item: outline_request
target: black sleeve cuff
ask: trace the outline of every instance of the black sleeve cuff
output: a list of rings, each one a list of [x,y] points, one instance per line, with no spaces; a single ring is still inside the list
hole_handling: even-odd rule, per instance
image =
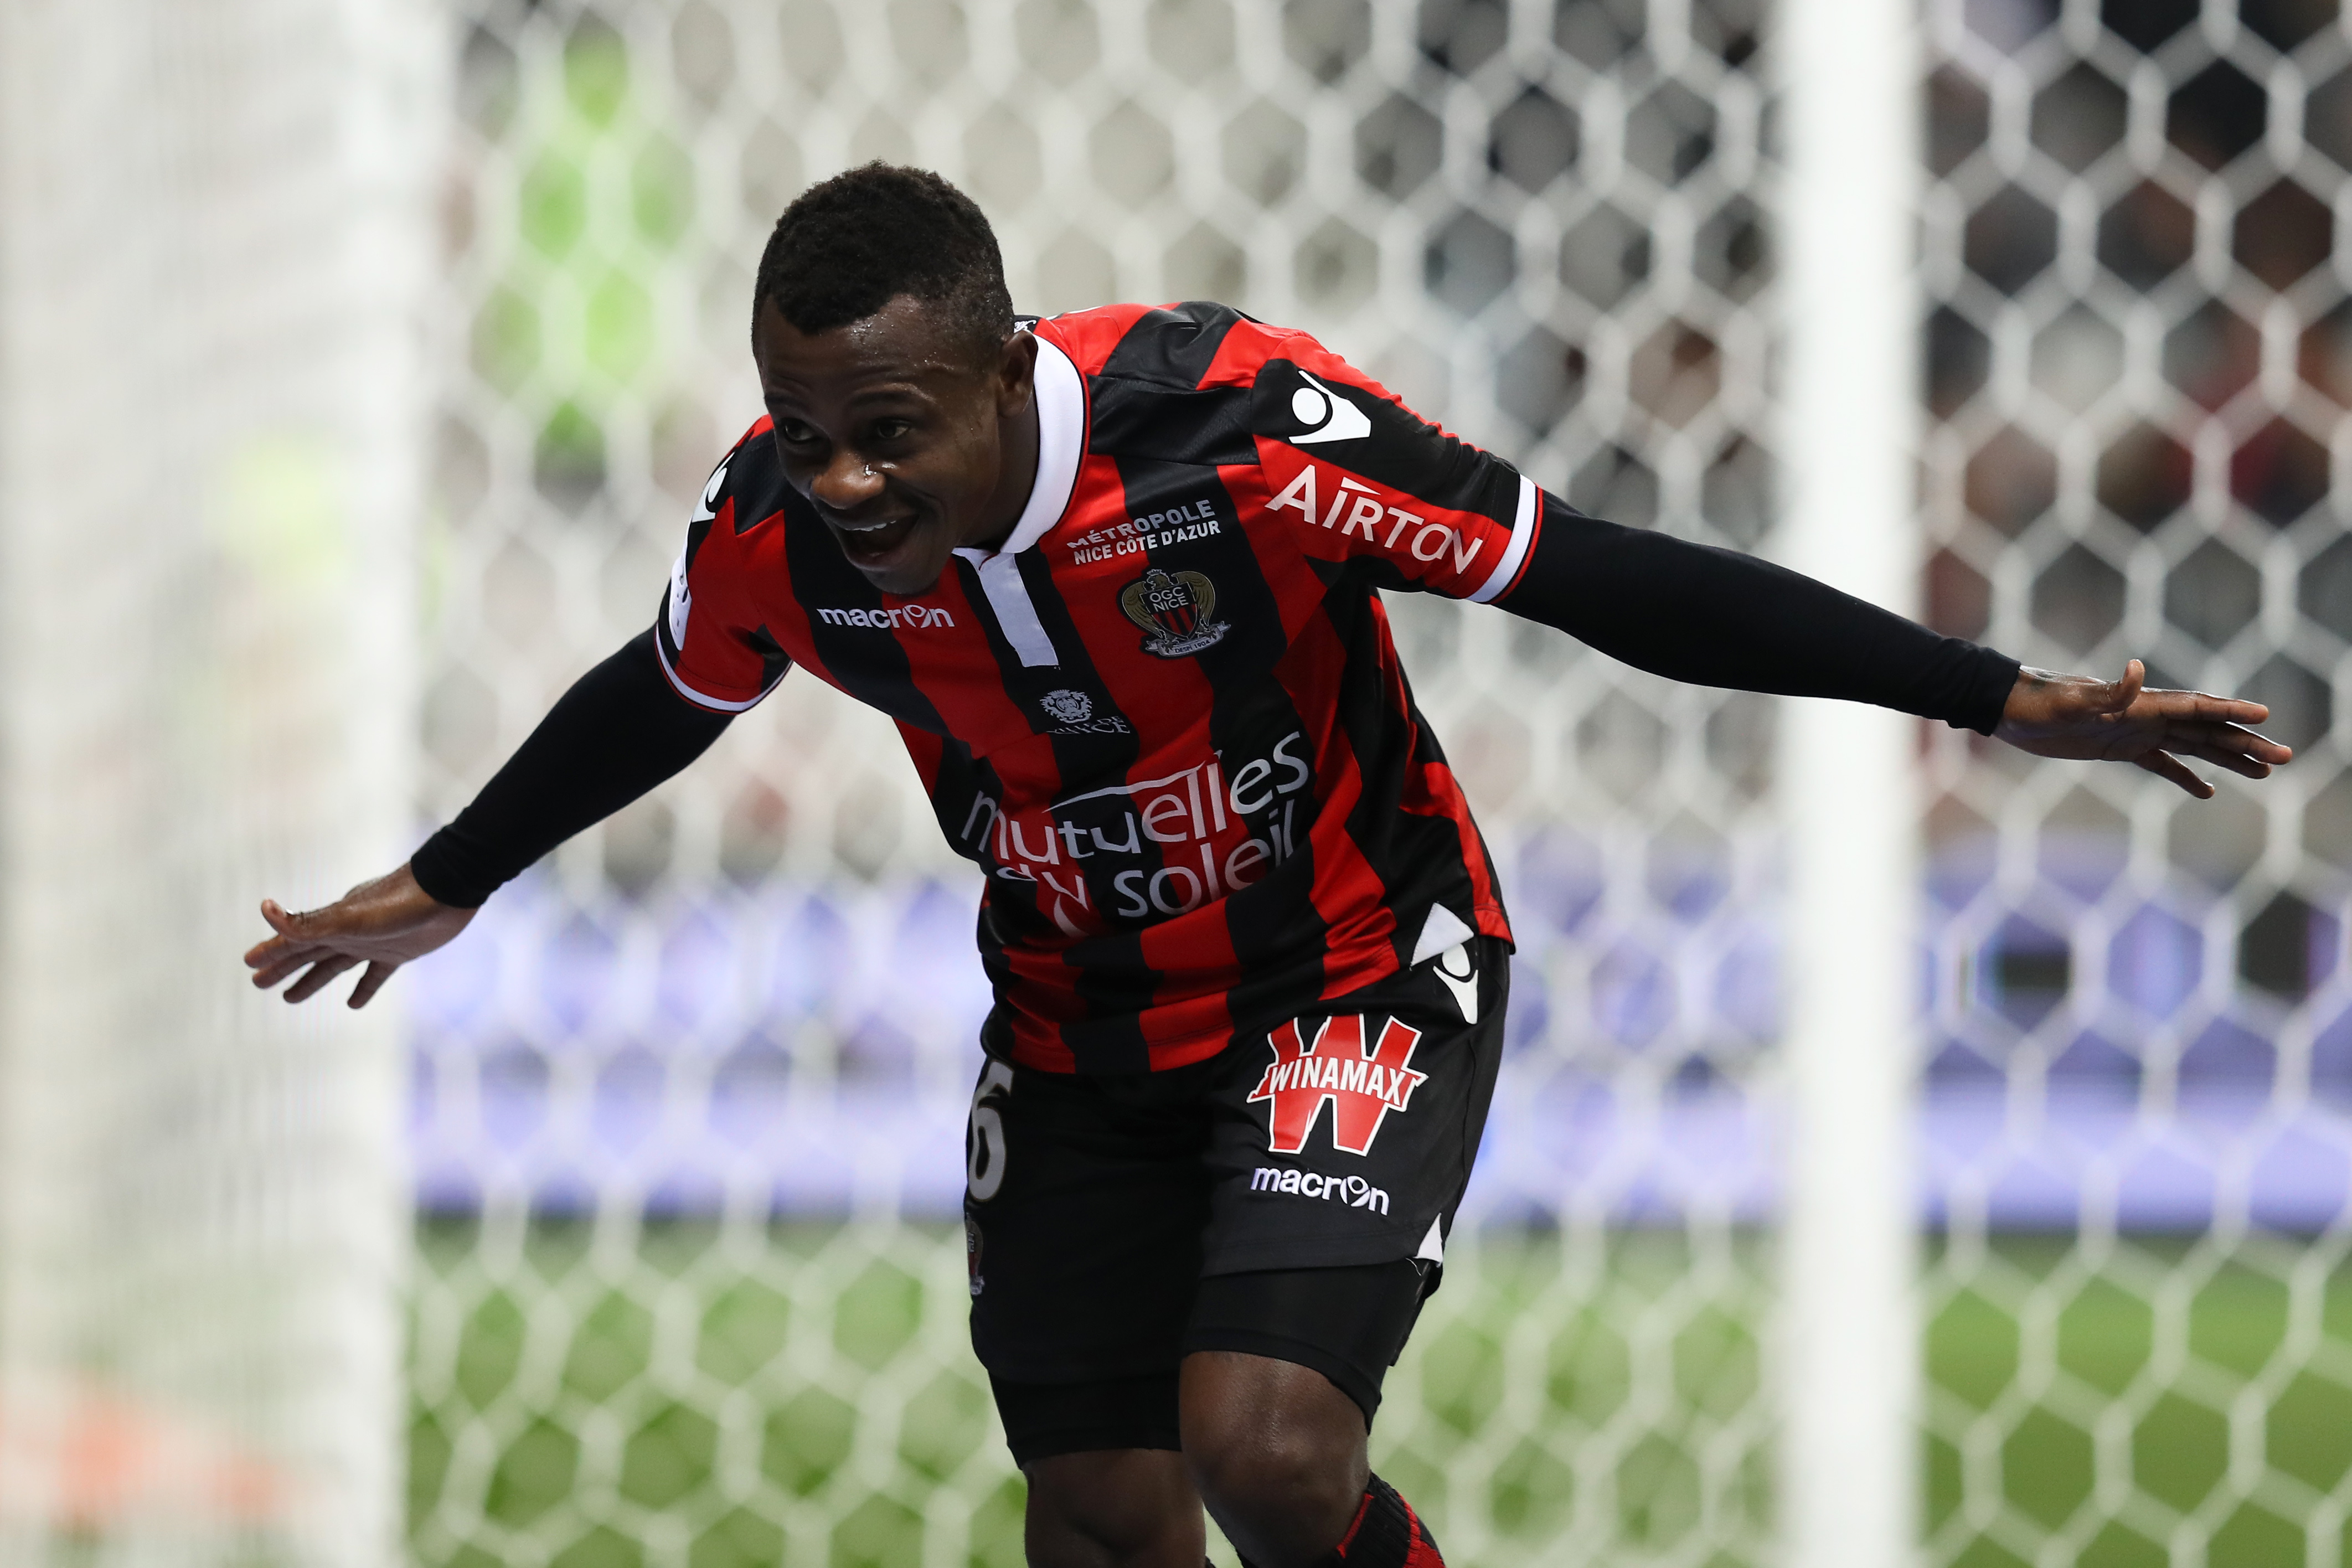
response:
[[[1932,716],[1942,717],[1950,727],[1970,729],[1989,737],[1994,733],[2021,668],[2021,662],[1997,650],[1955,638],[1945,638],[1945,647],[1958,653],[1954,689]]]
[[[455,908],[478,909],[507,879],[497,871],[492,858],[483,853],[481,847],[470,844],[453,824],[438,829],[410,857],[409,868],[419,888],[437,903]]]

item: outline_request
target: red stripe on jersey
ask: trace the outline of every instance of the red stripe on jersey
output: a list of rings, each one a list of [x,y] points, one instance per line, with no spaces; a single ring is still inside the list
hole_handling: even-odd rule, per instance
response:
[[[1480,934],[1512,941],[1513,936],[1492,879],[1485,848],[1472,823],[1466,800],[1449,767],[1440,764],[1423,764],[1420,769],[1422,789],[1431,805],[1404,804],[1401,809],[1451,820],[1456,829],[1474,896],[1474,922]]]
[[[895,725],[923,784],[927,795],[935,795],[940,786],[940,773],[944,752],[944,739],[898,721]]]
[[[1200,386],[1253,385],[1266,360],[1279,358],[1297,363],[1318,363],[1330,357],[1312,337],[1301,331],[1245,321],[1235,324],[1223,340]],[[1363,384],[1361,374],[1351,368],[1348,373],[1349,380]]]
[[[1327,616],[1318,615],[1296,637],[1276,674],[1302,712],[1324,723],[1323,732],[1313,737],[1318,807],[1309,831],[1314,869],[1311,900],[1327,929],[1322,995],[1334,995],[1394,973],[1394,917],[1382,901],[1383,886],[1348,829],[1348,818],[1361,799],[1362,772],[1328,695],[1339,690],[1349,652]]]
[[[762,601],[770,630],[809,672],[837,689],[847,689],[817,652],[808,607],[791,595],[769,595]],[[762,565],[774,562],[769,570],[781,568],[784,551],[783,532],[788,520],[780,513],[759,523],[754,533],[765,536],[772,530],[773,537],[763,539]]]
[[[1307,555],[1336,563],[1360,558],[1382,560],[1410,581],[1447,596],[1465,598],[1481,589],[1508,549],[1513,528],[1480,512],[1447,508],[1421,500],[1280,442],[1259,438],[1261,482],[1267,495],[1263,512],[1269,525],[1280,520]]]
[[[891,633],[904,656],[912,684],[939,715],[952,716],[953,732],[977,753],[992,756],[1000,750],[1024,744],[1035,737],[1028,720],[1003,689],[980,610],[964,591],[961,575],[952,560],[932,590],[913,597],[885,595],[886,605],[896,610],[916,605],[946,611],[952,625],[896,629]]]
[[[1121,304],[1097,308],[1051,318],[1038,324],[1087,375],[1097,370],[1137,321],[1159,307],[1138,304]]]
[[[1286,638],[1295,640],[1313,620],[1323,616],[1327,586],[1309,563],[1312,557],[1288,529],[1266,530],[1258,543],[1257,552],[1263,574],[1276,595]],[[1262,515],[1272,496],[1262,468],[1236,466],[1218,468],[1219,477],[1234,498],[1236,508]]]

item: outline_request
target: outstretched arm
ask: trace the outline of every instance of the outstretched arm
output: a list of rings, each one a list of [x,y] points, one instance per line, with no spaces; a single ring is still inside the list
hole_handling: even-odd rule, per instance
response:
[[[557,845],[667,780],[701,754],[727,726],[729,716],[691,705],[671,689],[648,632],[632,640],[575,683],[470,805],[421,847],[406,866],[353,889],[332,905],[292,914],[266,900],[261,911],[275,933],[245,954],[256,985],[269,989],[299,973],[284,996],[291,1004],[306,1000],[346,970],[367,966],[348,1004],[363,1007],[401,964],[438,948],[457,935],[492,892]]]
[[[1810,578],[1756,558],[1581,516],[1547,494],[1539,531],[1521,574],[1497,602],[1523,616],[1557,627],[1636,668],[1701,685],[1867,702],[1979,731],[2042,756],[2131,761],[2202,799],[2214,794],[2179,758],[2190,755],[2257,779],[2291,757],[2292,751],[2244,727],[2268,718],[2263,706],[2200,693],[2146,689],[2137,659],[2119,682],[2029,669],[1993,650],[1938,634]]]

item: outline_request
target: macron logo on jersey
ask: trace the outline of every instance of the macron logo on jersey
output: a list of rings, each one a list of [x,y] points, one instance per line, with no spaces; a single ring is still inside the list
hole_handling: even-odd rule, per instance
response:
[[[956,623],[946,609],[915,605],[897,608],[866,609],[817,608],[814,612],[819,620],[827,625],[887,630],[952,627]]]
[[[1364,1050],[1364,1020],[1360,1015],[1329,1018],[1320,1026],[1312,1047],[1304,1044],[1297,1019],[1286,1023],[1268,1037],[1276,1057],[1246,1101],[1271,1100],[1269,1150],[1280,1153],[1300,1153],[1326,1100],[1334,1104],[1332,1140],[1339,1151],[1367,1155],[1387,1112],[1405,1110],[1412,1091],[1428,1076],[1409,1067],[1422,1033],[1391,1017],[1387,1022],[1370,1056]]]
[[[1370,420],[1359,407],[1332,392],[1327,385],[1302,371],[1300,376],[1305,384],[1293,393],[1290,411],[1307,429],[1286,438],[1294,446],[1360,439],[1370,435]]]

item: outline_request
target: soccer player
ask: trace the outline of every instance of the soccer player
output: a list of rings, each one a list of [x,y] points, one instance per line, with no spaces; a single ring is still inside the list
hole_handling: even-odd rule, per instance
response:
[[[1439,1272],[1496,1077],[1511,935],[1490,858],[1398,662],[1380,591],[1439,593],[1541,621],[1634,666],[1695,683],[1871,702],[1979,731],[2045,756],[2126,760],[2207,796],[2183,756],[2260,778],[2290,752],[2251,731],[2260,705],[2145,688],[2137,661],[2117,682],[2033,671],[1757,560],[1583,517],[1498,459],[1432,426],[1314,340],[1213,304],[1106,307],[1036,321],[1013,316],[992,231],[975,205],[933,174],[872,164],[813,186],[779,220],[759,268],[751,336],[768,410],[711,473],[653,626],[579,680],[474,802],[399,869],[308,914],[262,905],[275,934],[247,955],[256,981],[299,1002],[363,963],[350,1005],[364,1005],[399,965],[451,940],[495,889],[561,841],[677,773],[795,666],[893,716],[949,841],[985,874],[977,939],[994,993],[968,1133],[971,1332],[1028,1488],[1027,1552],[1043,1568],[1194,1568],[1203,1558],[1202,1503],[1255,1568],[1436,1568],[1430,1530],[1366,1464],[1380,1389]]]

